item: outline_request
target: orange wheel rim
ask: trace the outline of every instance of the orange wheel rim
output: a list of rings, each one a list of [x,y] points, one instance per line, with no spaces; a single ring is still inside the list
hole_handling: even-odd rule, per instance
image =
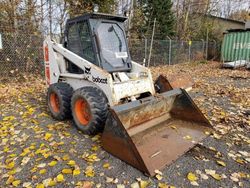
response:
[[[76,116],[76,117],[81,124],[85,126],[88,125],[88,124],[91,119],[91,112],[88,104],[87,101],[81,98],[79,99],[75,102],[75,106],[74,108]]]
[[[55,93],[51,93],[50,96],[50,103],[53,111],[57,113],[60,111],[60,107],[58,95]]]

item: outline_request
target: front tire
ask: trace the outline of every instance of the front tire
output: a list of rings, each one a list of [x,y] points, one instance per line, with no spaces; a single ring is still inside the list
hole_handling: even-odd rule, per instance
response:
[[[73,91],[73,89],[69,84],[61,82],[58,83],[52,84],[51,84],[48,89],[47,96],[47,100],[49,108],[50,111],[53,117],[58,120],[64,120],[71,117],[71,111],[70,104]]]
[[[107,99],[103,91],[96,87],[88,86],[89,87],[84,87],[77,90],[74,93],[71,100],[71,107],[72,115],[74,120],[74,124],[77,128],[78,129],[86,134],[93,135],[103,131],[105,123],[107,116],[108,108],[108,104]]]

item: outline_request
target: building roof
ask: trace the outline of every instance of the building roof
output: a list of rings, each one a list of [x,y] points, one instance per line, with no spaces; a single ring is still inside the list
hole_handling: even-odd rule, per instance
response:
[[[230,29],[225,32],[225,33],[238,32],[243,32],[250,31],[250,28],[245,28],[247,29]]]
[[[202,15],[206,17],[215,18],[213,19],[218,19],[231,22],[238,23],[244,25],[245,25],[245,22],[244,21],[236,20],[233,19],[220,17],[209,14],[196,13],[194,14]]]

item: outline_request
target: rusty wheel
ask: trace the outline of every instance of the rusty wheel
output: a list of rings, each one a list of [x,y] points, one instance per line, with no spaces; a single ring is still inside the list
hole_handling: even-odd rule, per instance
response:
[[[56,113],[58,113],[60,111],[60,107],[58,95],[56,93],[52,92],[50,95],[50,104],[52,108],[52,110]]]
[[[65,83],[57,83],[50,85],[50,86],[47,93],[48,103],[49,109],[53,117],[58,120],[63,120],[67,118],[71,117],[71,111],[70,106],[71,98],[73,91],[72,87],[69,84]]]
[[[81,98],[79,98],[75,103],[75,108],[74,110],[76,114],[76,116],[80,123],[85,126],[89,123],[92,117],[90,108],[88,103],[85,99]]]
[[[106,97],[101,90],[95,87],[89,87],[91,86],[87,87],[84,87],[77,90],[75,92],[72,97],[71,102],[72,115],[73,117],[75,126],[81,131],[87,134],[96,134],[102,131],[104,127],[105,123],[107,117],[108,105]]]

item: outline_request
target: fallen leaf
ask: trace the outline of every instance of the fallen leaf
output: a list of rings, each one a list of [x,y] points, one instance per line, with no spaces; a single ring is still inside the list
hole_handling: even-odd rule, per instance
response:
[[[119,184],[115,187],[120,188],[125,188],[125,185],[121,184]]]
[[[103,168],[109,168],[110,166],[110,164],[109,163],[105,163],[103,166]]]
[[[50,133],[46,133],[44,137],[45,140],[49,140],[52,136],[52,134]]]
[[[141,180],[140,183],[140,188],[146,188],[149,184],[151,182]]]
[[[23,184],[23,188],[24,187],[26,188],[31,187],[32,183],[31,185],[31,182],[24,182]]]
[[[64,180],[64,176],[61,174],[59,174],[59,176],[58,174],[56,178],[58,182],[63,182]]]
[[[64,174],[72,174],[72,169],[63,169],[62,172]]]
[[[94,177],[95,173],[92,166],[88,166],[85,171],[86,178],[87,177]]]
[[[136,182],[131,184],[131,188],[140,188],[139,184],[140,183]]]
[[[192,182],[193,181],[199,180],[198,179],[194,173],[190,172],[189,172],[187,176],[188,180]]]
[[[218,181],[222,179],[222,176],[218,174],[214,173],[216,174],[210,174],[214,179],[218,180]]]
[[[106,182],[109,183],[113,182],[114,178],[108,177],[106,177]]]
[[[74,166],[76,164],[74,160],[70,160],[67,164],[71,166]]]
[[[45,186],[41,183],[40,183],[36,185],[36,188],[45,188]]]
[[[217,163],[218,164],[225,167],[227,165],[222,161],[216,161]]]
[[[21,183],[21,180],[16,180],[12,182],[12,184],[15,188],[16,187]]]
[[[75,176],[80,174],[80,169],[78,168],[73,170],[73,175]]]
[[[199,184],[195,181],[191,181],[191,183],[190,181],[191,185],[195,186],[199,186]]]
[[[162,180],[163,177],[161,176],[163,175],[157,174],[155,176],[157,180]]]
[[[42,169],[38,172],[41,174],[45,174],[47,170],[46,169]]]
[[[46,163],[42,163],[36,166],[39,168],[44,168],[46,165]]]
[[[51,161],[51,162],[47,164],[51,167],[52,167],[56,165],[57,163],[57,161]]]
[[[192,140],[192,137],[188,135],[187,135],[183,137],[185,140]]]

